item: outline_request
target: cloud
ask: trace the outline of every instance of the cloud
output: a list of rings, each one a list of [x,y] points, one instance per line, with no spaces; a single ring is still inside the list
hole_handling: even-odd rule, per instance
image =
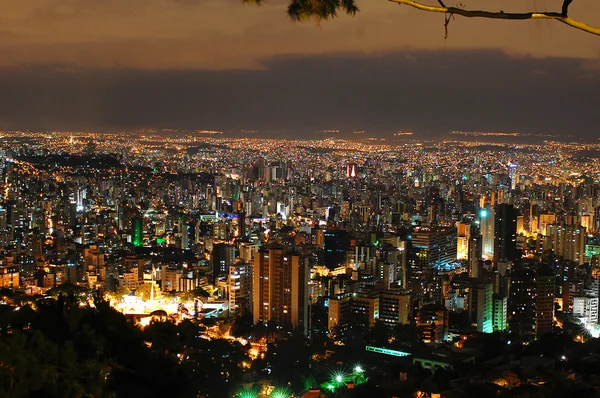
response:
[[[311,131],[335,128],[348,131],[365,130],[369,133],[386,133],[402,130],[439,133],[456,129],[560,133],[594,137],[597,133],[597,94],[600,89],[600,75],[583,76],[580,59],[558,58],[510,57],[499,51],[484,50],[444,51],[412,50],[385,54],[358,55],[350,54],[271,57],[261,61],[265,68],[261,70],[152,70],[85,68],[61,70],[62,64],[49,67],[5,68],[0,71],[0,118],[3,122],[2,128],[59,129],[131,129],[142,127],[207,128],[230,130],[253,129],[289,131],[292,137]],[[535,70],[544,70],[544,74],[532,75]]]

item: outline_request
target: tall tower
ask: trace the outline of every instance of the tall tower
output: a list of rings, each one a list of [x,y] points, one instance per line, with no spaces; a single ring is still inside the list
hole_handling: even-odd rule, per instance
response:
[[[483,240],[482,236],[476,228],[472,227],[468,242],[468,260],[469,278],[478,278],[479,276],[481,265],[483,246]]]
[[[472,279],[469,291],[469,314],[471,321],[471,323],[476,325],[477,331],[485,333],[493,333],[493,284],[485,280],[478,280]]]
[[[134,246],[138,247],[143,245],[143,219],[140,217],[133,217],[131,224],[131,241]]]
[[[548,227],[548,234],[552,239],[552,244],[554,252],[557,256],[567,260],[574,261],[580,264],[585,263],[585,250],[586,228],[578,225],[550,224]]]
[[[457,232],[456,228],[443,227],[437,228],[423,228],[419,227],[414,229],[412,233],[411,245],[409,250],[408,259],[408,286],[410,290],[418,294],[427,293],[427,284],[435,268],[442,268],[455,261],[457,256]]]
[[[231,312],[239,314],[245,313],[252,308],[252,266],[249,264],[240,262],[230,266],[228,278],[229,302],[230,313]]]
[[[510,178],[511,190],[515,190],[518,181],[517,170],[517,165],[509,162],[507,166],[509,178]]]
[[[517,260],[516,232],[517,213],[513,205],[503,203],[497,205],[495,208],[494,233],[494,245],[493,262],[496,266],[500,259],[512,261]]]
[[[480,219],[480,229],[482,237],[482,254],[484,258],[489,259],[493,258],[494,250],[494,229],[495,214],[494,207],[490,206],[485,206],[487,207],[481,209],[479,213]]]
[[[527,268],[523,268],[512,273],[510,277],[511,281],[508,306],[508,313],[511,314],[509,325],[511,332],[519,336],[525,341],[530,341],[538,338],[547,333],[552,331],[554,308],[555,277],[550,270],[540,270],[536,272]]]
[[[253,278],[253,320],[255,324],[261,321],[265,323],[273,322],[277,325],[288,329],[297,328],[305,333],[308,325],[308,282],[309,278],[308,269],[308,260],[305,256],[287,251],[282,246],[274,245],[267,250],[263,249],[256,253],[254,257]]]

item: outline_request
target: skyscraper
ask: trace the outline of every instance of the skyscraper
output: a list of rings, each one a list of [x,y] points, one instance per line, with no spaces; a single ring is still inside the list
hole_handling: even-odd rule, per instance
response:
[[[499,260],[506,260],[513,261],[517,259],[516,231],[517,217],[517,213],[513,205],[503,203],[497,205],[495,208],[494,233],[494,246],[493,261],[496,266]]]
[[[517,165],[509,162],[507,166],[508,170],[509,178],[510,178],[511,190],[515,190],[518,182],[517,169]]]
[[[508,301],[507,297],[503,297],[499,294],[493,295],[493,311],[492,315],[493,325],[493,332],[499,332],[504,331],[508,329],[508,323],[507,319],[508,313]]]
[[[480,218],[480,229],[482,237],[482,254],[485,259],[489,259],[493,258],[494,250],[494,228],[495,214],[494,207],[490,206],[486,206],[480,210],[479,214]]]
[[[478,280],[472,279],[471,282],[469,292],[469,315],[472,324],[476,325],[477,331],[485,333],[493,333],[493,284],[485,280]]]
[[[134,217],[131,222],[131,243],[136,247],[143,246],[143,219],[140,217]]]
[[[241,262],[231,265],[229,268],[228,282],[229,300],[229,311],[235,313],[243,313],[250,310],[252,307],[252,265]]]
[[[457,232],[456,228],[448,228],[415,228],[412,234],[411,246],[408,254],[409,274],[409,289],[418,294],[425,293],[425,287],[434,268],[443,268],[456,260],[457,247],[456,243],[457,239]]]
[[[583,264],[585,261],[585,251],[586,229],[585,227],[577,225],[549,224],[547,228],[547,235],[551,238],[553,250],[557,257]]]
[[[468,262],[469,276],[472,278],[478,278],[480,273],[483,245],[483,241],[482,236],[476,228],[472,228],[468,241]]]
[[[305,333],[308,323],[308,286],[309,274],[307,258],[297,253],[290,252],[282,246],[273,245],[267,249],[262,249],[254,255],[253,276],[253,319],[255,324],[261,321],[265,323],[273,322],[277,325],[287,329],[298,328]]]
[[[229,244],[219,243],[213,245],[213,250],[211,259],[212,261],[212,267],[213,277],[216,282],[217,277],[218,278],[223,275],[227,275],[228,269],[231,265],[233,265],[236,259],[236,246]]]
[[[350,237],[347,231],[341,230],[329,230],[324,233],[324,247],[325,251],[324,256],[325,265],[331,269],[338,267],[340,265],[345,263],[346,257],[346,250],[350,245]]]
[[[508,310],[510,319],[509,324],[511,333],[519,336],[525,341],[530,341],[538,338],[547,333],[552,331],[554,311],[554,298],[555,278],[553,273],[548,270],[539,270],[535,271],[528,268],[522,268],[514,271],[510,276],[511,282],[509,295]]]

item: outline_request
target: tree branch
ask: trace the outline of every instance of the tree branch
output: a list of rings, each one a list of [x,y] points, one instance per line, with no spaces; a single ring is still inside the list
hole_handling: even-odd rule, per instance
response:
[[[563,17],[568,17],[568,9],[573,0],[564,0],[563,2],[562,9],[562,13],[561,13]]]
[[[477,10],[468,10],[455,7],[434,6],[425,4],[412,0],[388,0],[398,4],[404,4],[418,9],[423,11],[454,14],[469,18],[478,18],[499,19],[512,20],[547,19],[556,20],[577,29],[596,35],[600,35],[600,27],[595,27],[573,19],[568,17],[568,8],[573,0],[563,0],[562,12],[537,12],[515,13],[506,13],[502,11],[496,12]]]

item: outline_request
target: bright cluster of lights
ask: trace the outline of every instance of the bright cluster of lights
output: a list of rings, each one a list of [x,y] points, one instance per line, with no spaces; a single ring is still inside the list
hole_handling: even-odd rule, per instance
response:
[[[586,326],[586,330],[590,333],[591,337],[596,338],[600,338],[600,325],[598,324],[591,324]]]

